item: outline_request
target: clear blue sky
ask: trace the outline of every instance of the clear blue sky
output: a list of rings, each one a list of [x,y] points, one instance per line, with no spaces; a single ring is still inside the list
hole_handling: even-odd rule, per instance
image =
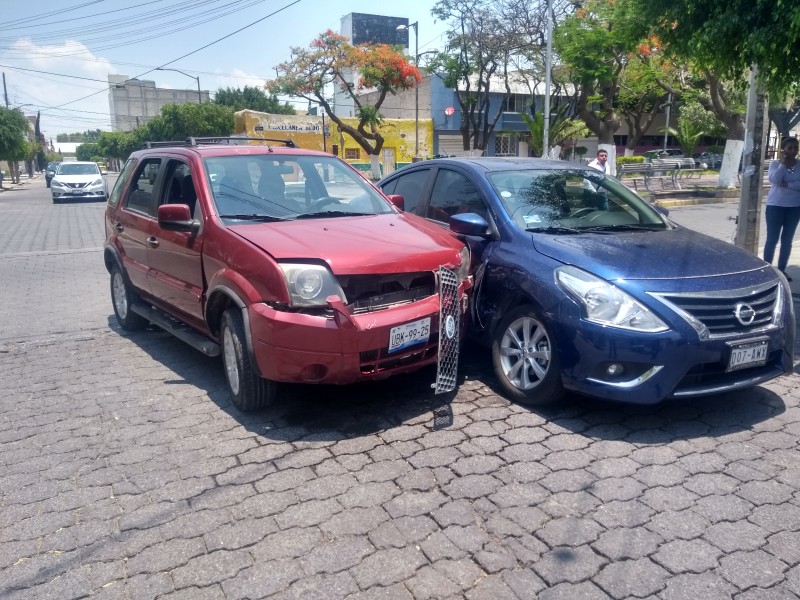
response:
[[[177,72],[147,72],[159,66],[171,67],[200,78],[201,89],[213,92],[222,87],[259,86],[275,74],[274,67],[289,58],[290,46],[306,47],[318,34],[328,29],[339,30],[342,16],[354,12],[409,18],[409,22],[419,21],[420,52],[441,47],[445,24],[435,21],[429,12],[436,0],[409,0],[399,3],[338,0],[118,0],[63,0],[51,3],[48,11],[43,3],[14,3],[14,10],[0,10],[0,69],[4,75],[9,107],[19,107],[27,114],[42,113],[41,127],[46,136],[92,129],[110,130],[107,79],[109,73],[154,80],[159,88],[196,89],[196,81]],[[413,30],[408,39],[413,49]]]

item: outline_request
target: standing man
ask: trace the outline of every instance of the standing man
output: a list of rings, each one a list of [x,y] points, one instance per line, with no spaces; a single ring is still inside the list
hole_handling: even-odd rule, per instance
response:
[[[600,171],[607,175],[611,174],[610,173],[607,163],[608,156],[608,152],[603,149],[599,149],[597,152],[596,158],[590,162],[588,166],[595,169]]]
[[[584,188],[590,195],[585,197],[584,202],[586,206],[595,207],[599,210],[608,210],[608,197],[605,188],[584,178]],[[610,169],[607,163],[608,153],[605,149],[598,149],[596,158],[589,163],[589,167],[602,172],[605,175],[610,175]]]

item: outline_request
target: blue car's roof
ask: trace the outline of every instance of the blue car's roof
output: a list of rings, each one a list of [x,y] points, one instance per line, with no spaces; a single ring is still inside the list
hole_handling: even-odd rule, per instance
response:
[[[589,168],[585,165],[568,161],[537,158],[513,157],[449,157],[428,160],[413,164],[413,166],[442,165],[459,165],[476,170],[488,172],[527,169],[584,170]]]

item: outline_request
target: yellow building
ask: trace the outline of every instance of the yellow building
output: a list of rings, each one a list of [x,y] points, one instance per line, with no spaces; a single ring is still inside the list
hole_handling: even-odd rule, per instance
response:
[[[235,133],[256,138],[290,139],[299,147],[329,152],[339,156],[361,171],[368,172],[370,168],[369,154],[349,135],[339,131],[338,126],[327,117],[315,115],[287,115],[266,113],[248,110],[235,112]],[[379,129],[385,140],[381,153],[380,161],[383,174],[388,174],[401,167],[411,163],[415,152],[415,121],[411,119],[385,119]],[[433,144],[432,120],[419,120],[419,153],[422,158],[431,157]],[[356,118],[342,118],[343,123],[355,127],[359,124]]]

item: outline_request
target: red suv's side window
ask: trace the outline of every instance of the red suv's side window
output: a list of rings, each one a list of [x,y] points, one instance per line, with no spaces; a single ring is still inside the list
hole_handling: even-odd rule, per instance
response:
[[[125,200],[125,208],[137,212],[143,213],[151,216],[155,216],[157,201],[154,191],[154,186],[161,162],[160,158],[144,159],[135,172],[127,198]]]

